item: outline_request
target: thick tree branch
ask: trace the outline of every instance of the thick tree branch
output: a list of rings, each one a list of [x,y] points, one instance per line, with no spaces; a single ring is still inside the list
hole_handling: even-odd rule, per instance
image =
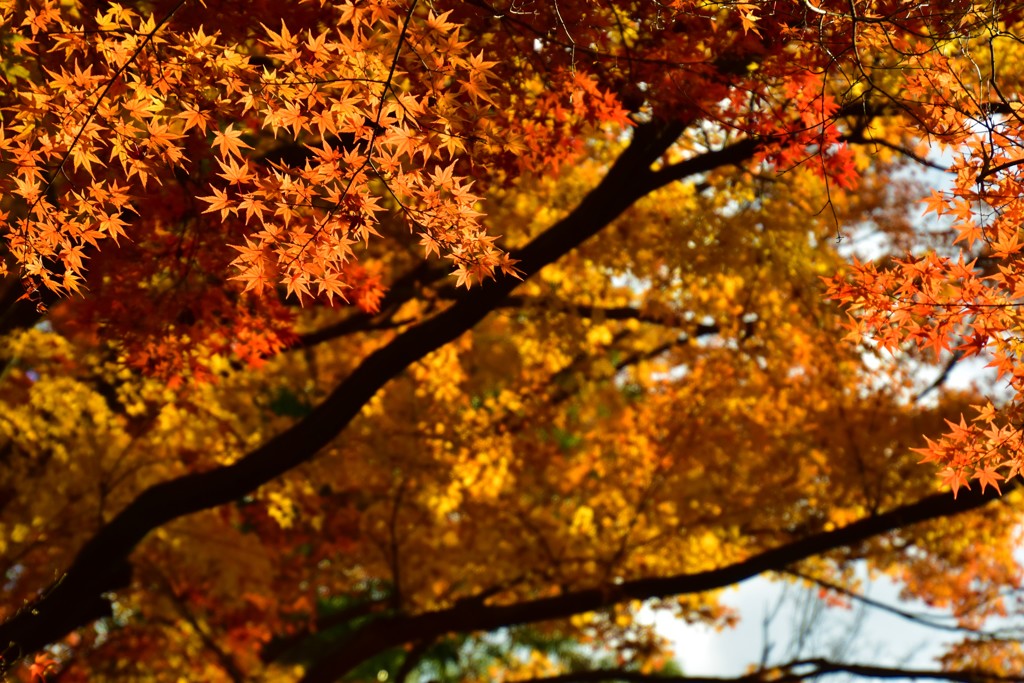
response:
[[[668,676],[621,670],[598,670],[584,671],[548,677],[526,679],[520,683],[695,683],[759,683],[763,682],[786,683],[814,679],[834,674],[847,674],[866,679],[901,679],[947,681],[966,683],[1011,683],[1019,681],[1019,677],[1010,677],[978,671],[963,671],[955,672],[909,669],[852,664],[817,659],[792,662],[738,677]]]
[[[468,331],[489,313],[519,284],[507,276],[464,293],[452,306],[431,319],[414,326],[371,355],[303,420],[231,465],[174,479],[147,489],[85,543],[70,568],[33,603],[0,625],[0,640],[6,652],[19,657],[35,651],[94,619],[103,594],[125,585],[130,574],[129,554],[151,531],[179,517],[231,502],[310,460],[346,427],[375,393],[409,365]],[[515,254],[524,279],[531,276],[604,228],[636,201],[671,180],[650,171],[650,167],[681,134],[684,123],[642,125],[635,129],[632,143],[611,167],[605,177],[571,214]],[[728,148],[686,161],[690,173],[702,173],[736,160],[739,154],[752,154],[756,146],[739,142],[739,152]]]
[[[743,561],[713,570],[667,577],[646,578],[567,593],[558,596],[505,605],[488,605],[472,602],[458,603],[451,608],[410,616],[388,618],[371,622],[342,646],[309,669],[302,683],[320,683],[336,680],[368,657],[411,641],[440,636],[452,632],[489,631],[504,627],[563,618],[635,600],[645,600],[698,593],[734,585],[768,571],[779,571],[799,561],[858,543],[912,524],[958,514],[981,507],[998,498],[999,494],[990,488],[985,494],[975,491],[962,492],[955,500],[949,493],[933,494],[915,503],[862,519],[838,530],[814,534],[756,555]],[[1004,493],[1018,486],[1018,480],[1013,480]]]
[[[752,138],[746,138],[721,149],[716,150],[663,167],[653,174],[659,186],[680,180],[724,166],[736,165],[750,159],[756,151],[765,142]],[[708,168],[705,160],[714,159],[714,165]]]
[[[315,632],[321,632],[356,621],[374,614],[382,613],[388,609],[390,604],[390,599],[369,599],[355,603],[338,611],[317,618],[315,624]],[[260,649],[260,657],[265,662],[276,661],[307,640],[311,634],[310,630],[304,628],[286,636],[276,637]]]

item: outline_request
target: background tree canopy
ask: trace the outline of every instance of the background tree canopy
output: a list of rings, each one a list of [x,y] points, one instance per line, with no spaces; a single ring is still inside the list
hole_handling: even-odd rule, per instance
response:
[[[1024,657],[1017,634],[991,628],[991,617],[1020,617],[1021,426],[1024,422],[1020,253],[1024,5],[996,1],[778,0],[772,2],[523,0],[299,2],[0,0],[0,208],[4,280],[0,284],[0,551],[4,572],[0,651],[5,672],[24,679],[262,681],[396,680],[699,681],[675,669],[665,640],[635,617],[642,602],[687,622],[728,627],[737,617],[720,602],[721,590],[758,574],[817,586],[834,600],[861,601],[863,572],[891,577],[910,596],[946,610],[963,637],[923,679],[984,682],[1020,680]],[[765,663],[740,681],[796,681],[839,672],[867,679],[900,675],[878,663],[814,659]],[[1001,377],[997,393],[945,387],[951,369],[970,355],[989,361]]]

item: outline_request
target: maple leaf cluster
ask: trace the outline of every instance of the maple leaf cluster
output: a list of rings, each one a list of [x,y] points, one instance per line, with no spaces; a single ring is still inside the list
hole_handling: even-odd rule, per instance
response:
[[[201,26],[169,41],[166,35],[182,3],[172,6],[159,21],[116,4],[86,20],[53,8],[44,15],[29,11],[14,42],[17,62],[5,75],[12,107],[0,145],[11,172],[5,175],[5,194],[21,199],[9,238],[12,259],[42,285],[67,294],[82,286],[84,249],[106,238],[124,238],[132,199],[144,196],[149,186],[176,172],[188,176],[203,204],[192,208],[203,228],[245,238],[236,261],[245,289],[260,293],[279,284],[300,297],[345,297],[344,267],[353,257],[352,245],[374,236],[385,196],[431,245],[429,251],[450,253],[460,265],[484,277],[512,265],[483,238],[470,182],[454,172],[456,163],[477,135],[476,121],[486,118],[489,61],[463,55],[467,42],[458,40],[458,26],[431,12],[417,18],[401,4],[385,2],[364,6],[341,5],[319,20],[336,28],[292,33],[287,26],[237,35],[207,34]],[[294,144],[303,162],[266,161],[269,141]],[[429,80],[409,77],[405,64],[423,59]],[[258,142],[264,157],[249,155]],[[34,80],[30,67],[46,77]]]
[[[935,236],[911,253],[893,255],[863,263],[855,261],[847,274],[832,279],[830,294],[850,309],[851,340],[865,339],[895,355],[920,350],[935,359],[980,357],[995,373],[995,386],[1006,387],[1001,396],[991,393],[971,410],[971,419],[950,420],[948,433],[919,450],[924,462],[938,463],[943,483],[955,492],[977,480],[983,489],[1017,477],[1024,466],[1020,437],[1024,405],[1024,377],[1019,307],[1023,290],[1020,232],[1024,192],[1019,168],[1024,141],[1020,138],[1017,94],[1021,86],[1018,71],[1008,66],[1017,60],[998,45],[1001,28],[979,13],[962,18],[956,50],[928,49],[912,40],[901,100],[919,124],[922,154],[941,152],[951,160],[941,188],[933,188],[924,201],[920,232],[928,230]],[[966,80],[953,74],[953,62],[965,54],[981,60],[978,72]]]
[[[246,22],[210,33],[203,27],[211,12],[182,3],[162,3],[148,16],[116,3],[89,14],[84,7],[43,2],[0,11],[0,22],[8,44],[0,153],[7,258],[2,267],[25,278],[30,298],[42,301],[46,289],[65,296],[89,289],[98,294],[89,323],[118,329],[117,294],[152,297],[163,319],[125,328],[157,340],[157,355],[173,359],[164,376],[181,374],[183,345],[246,346],[245,317],[254,313],[268,322],[264,340],[240,354],[244,358],[266,357],[287,345],[288,334],[275,334],[279,305],[247,302],[246,292],[272,299],[275,287],[300,301],[349,302],[373,312],[384,287],[358,264],[358,251],[379,235],[381,216],[420,235],[426,254],[451,258],[462,286],[514,271],[513,263],[481,226],[467,152],[489,142],[491,63],[469,52],[456,24],[413,3],[340,4],[317,12],[308,28],[267,27],[255,11]],[[88,274],[87,263],[109,239],[113,251],[128,241],[146,272]],[[153,367],[152,352],[127,346],[140,366]],[[168,328],[169,306],[189,323]],[[241,287],[235,291],[221,282],[230,272]]]

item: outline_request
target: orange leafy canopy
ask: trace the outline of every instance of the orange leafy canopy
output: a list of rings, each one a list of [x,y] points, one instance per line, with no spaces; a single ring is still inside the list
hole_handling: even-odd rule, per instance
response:
[[[738,619],[720,590],[755,575],[794,578],[829,605],[864,604],[865,580],[883,574],[942,613],[965,640],[946,649],[941,670],[901,671],[908,676],[1008,681],[1021,672],[1021,639],[983,630],[992,618],[1018,614],[1022,405],[1020,227],[1022,16],[1009,2],[828,0],[802,2],[417,0],[96,3],[89,0],[0,0],[0,250],[0,561],[0,670],[21,679],[245,681],[609,679],[671,676],[673,647],[646,619],[644,605],[682,621],[726,628]],[[808,680],[841,671],[894,679],[900,666],[822,658],[757,663],[747,680]],[[956,362],[971,355],[985,359],[1009,389],[1004,395],[946,385]],[[949,167],[946,185],[911,171]]]

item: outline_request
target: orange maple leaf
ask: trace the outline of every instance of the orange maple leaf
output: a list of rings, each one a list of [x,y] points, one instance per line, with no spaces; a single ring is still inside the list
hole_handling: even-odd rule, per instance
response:
[[[226,191],[222,191],[216,188],[211,188],[214,194],[210,196],[199,196],[198,198],[211,204],[203,213],[209,213],[220,210],[221,220],[226,219],[228,215],[236,212],[237,208],[233,206],[233,202],[228,196]]]
[[[208,126],[212,119],[210,115],[191,105],[186,104],[182,107],[185,110],[175,116],[184,120],[183,131],[187,131],[194,127],[199,128],[201,132],[205,134]]]
[[[948,467],[939,473],[943,485],[951,488],[954,498],[956,498],[961,487],[970,489],[968,479],[963,470],[951,467]]]
[[[994,487],[999,494],[1001,491],[998,482],[1005,478],[992,467],[986,467],[975,472],[971,479],[977,479],[980,483],[983,494],[989,485]]]
[[[234,131],[234,124],[230,124],[222,131],[218,131],[214,137],[214,145],[219,147],[220,156],[226,157],[232,155],[242,156],[242,149],[245,148],[251,149],[251,146],[247,144],[240,139],[241,131]]]

